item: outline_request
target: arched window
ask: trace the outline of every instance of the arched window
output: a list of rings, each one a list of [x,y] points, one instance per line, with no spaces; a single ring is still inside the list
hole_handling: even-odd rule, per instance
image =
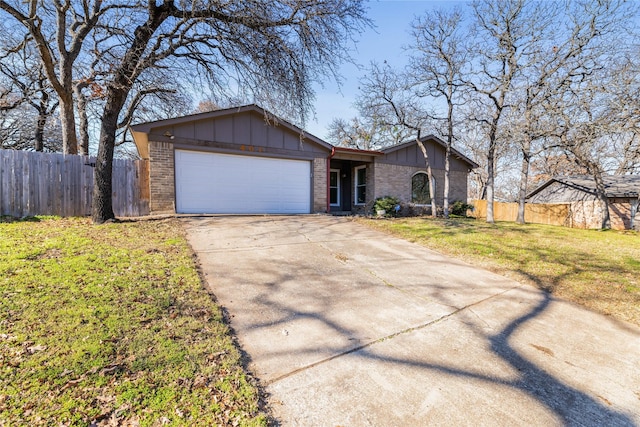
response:
[[[424,172],[418,172],[412,176],[412,202],[418,204],[431,204],[431,197],[429,189],[429,184],[428,175]],[[435,186],[435,180],[434,182],[434,188]]]

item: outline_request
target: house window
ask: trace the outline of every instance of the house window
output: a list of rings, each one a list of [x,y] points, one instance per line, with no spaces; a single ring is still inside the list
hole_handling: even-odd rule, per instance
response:
[[[418,172],[412,176],[412,202],[418,204],[431,204],[431,197],[429,187],[429,182],[428,175],[424,172]],[[434,182],[434,188],[435,186],[435,180]]]
[[[336,169],[330,169],[329,182],[330,205],[335,206],[339,206],[340,204],[339,199],[340,201],[340,171]]]
[[[360,166],[355,168],[355,205],[361,205],[366,203],[366,166]]]

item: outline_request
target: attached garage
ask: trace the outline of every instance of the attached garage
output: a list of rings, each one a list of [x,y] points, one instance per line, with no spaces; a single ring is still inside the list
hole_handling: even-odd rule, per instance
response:
[[[208,213],[217,214],[299,214],[311,212],[311,162],[304,160],[292,160],[288,159],[184,150],[175,149],[175,160],[176,212],[196,214]]]
[[[325,211],[327,204],[327,160],[333,149],[331,145],[255,105],[238,107],[134,125],[130,129],[141,159],[149,159],[148,185],[150,210],[152,214],[177,213],[200,214],[306,214]]]

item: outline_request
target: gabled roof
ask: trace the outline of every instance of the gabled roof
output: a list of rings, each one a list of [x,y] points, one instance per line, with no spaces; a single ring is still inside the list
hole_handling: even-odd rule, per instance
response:
[[[640,190],[640,175],[625,175],[621,176],[613,175],[606,175],[602,177],[605,184],[605,190],[607,197],[611,198],[622,197],[637,197]],[[553,177],[531,192],[525,197],[529,198],[539,193],[552,184],[556,182],[578,190],[587,193],[595,195],[596,191],[596,185],[593,177],[586,175],[575,175],[577,176]]]
[[[152,129],[157,128],[179,125],[185,123],[196,121],[220,118],[235,115],[239,113],[252,112],[257,113],[265,117],[269,120],[290,130],[329,150],[335,150],[335,152],[352,153],[357,155],[380,156],[416,144],[415,139],[398,144],[379,150],[364,150],[335,146],[307,132],[293,124],[276,116],[272,113],[255,104],[251,104],[242,106],[194,114],[173,118],[142,123],[131,125],[130,128],[139,151],[144,158],[144,144],[140,144],[141,140],[146,140],[146,136]],[[468,164],[472,168],[478,167],[479,165],[452,147],[452,154],[457,158]],[[433,135],[428,135],[419,139],[423,142],[434,141],[445,149],[447,144],[439,138]]]
[[[416,139],[411,140],[394,145],[384,148],[381,151],[386,154],[408,147],[416,143]],[[452,146],[451,152],[455,157],[467,163],[472,169],[480,166],[475,162],[454,148]],[[435,135],[431,134],[420,138],[420,141],[424,143],[429,140],[435,141],[438,144],[444,148],[446,148],[446,143]]]
[[[330,150],[333,146],[321,139],[307,132],[295,125],[278,117],[272,113],[255,104],[250,104],[242,106],[188,115],[175,118],[167,119],[136,124],[130,126],[132,131],[146,133],[150,132],[153,128],[177,125],[190,122],[224,117],[246,112],[255,112],[267,118],[271,121],[307,138],[312,141]]]

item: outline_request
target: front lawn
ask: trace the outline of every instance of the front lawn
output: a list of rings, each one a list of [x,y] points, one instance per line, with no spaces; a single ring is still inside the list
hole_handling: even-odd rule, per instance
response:
[[[243,370],[240,355],[219,308],[201,284],[192,254],[176,219],[91,225],[89,220],[44,218],[12,222],[0,217],[0,425],[97,425],[159,426],[164,425],[267,425],[267,419],[259,404],[259,393],[253,381]]]
[[[366,219],[360,220],[369,226],[386,231],[436,250],[517,280],[532,284],[557,296],[580,304],[608,315],[640,325],[640,235],[636,232],[584,230],[534,224],[518,225],[514,223],[500,222],[493,225],[475,219],[458,219],[405,218],[384,220]]]

